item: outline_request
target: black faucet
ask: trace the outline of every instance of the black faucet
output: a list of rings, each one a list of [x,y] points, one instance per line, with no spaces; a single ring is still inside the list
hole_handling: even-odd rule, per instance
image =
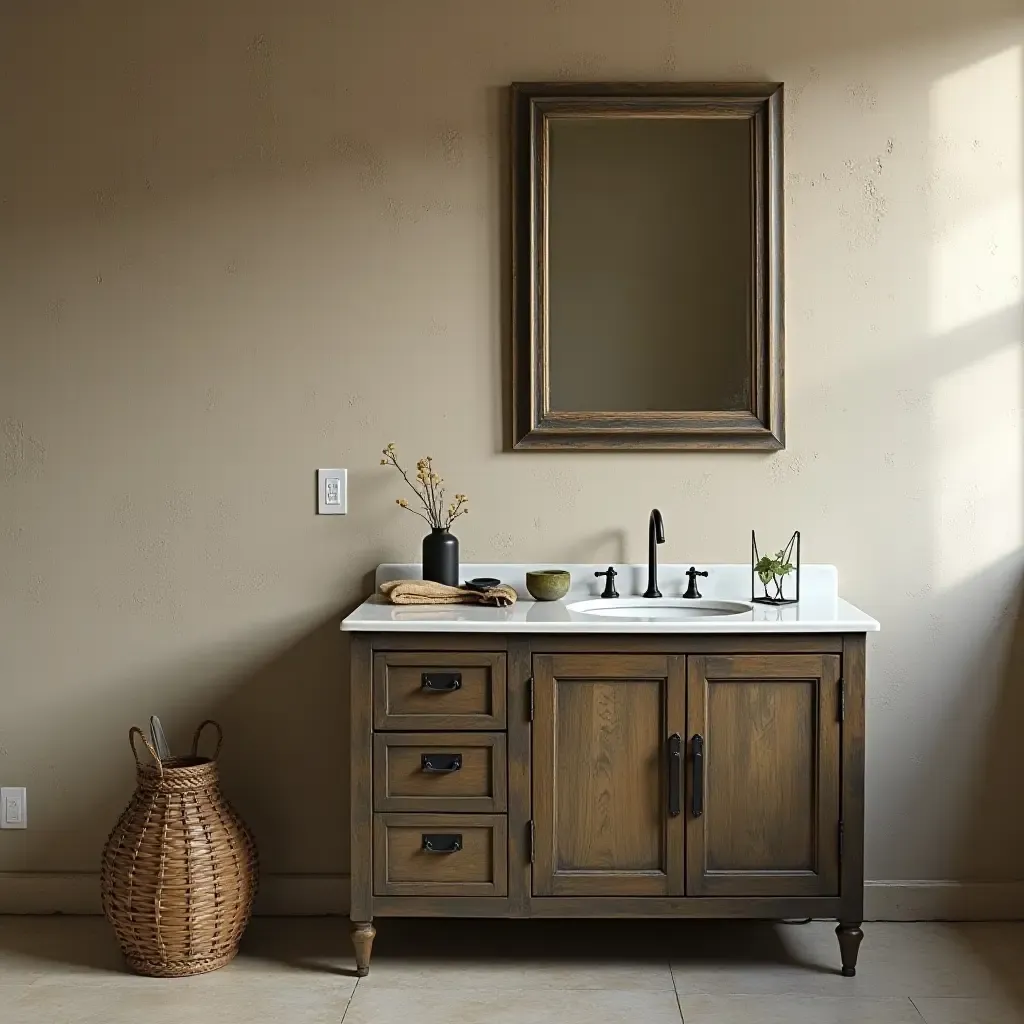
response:
[[[707,571],[699,571],[693,565],[686,572],[689,579],[689,585],[683,597],[687,599],[700,599],[702,596],[697,588],[696,581],[696,577],[706,577],[709,575]]]
[[[617,574],[613,567],[609,566],[608,570],[604,572],[598,571],[594,573],[595,577],[606,577],[606,585],[601,597],[605,599],[617,599],[619,595],[615,587],[614,580]]]
[[[648,586],[643,596],[647,598],[659,598],[663,596],[657,585],[657,556],[656,545],[664,543],[665,539],[663,519],[659,510],[655,508],[651,512],[649,522],[649,569]]]

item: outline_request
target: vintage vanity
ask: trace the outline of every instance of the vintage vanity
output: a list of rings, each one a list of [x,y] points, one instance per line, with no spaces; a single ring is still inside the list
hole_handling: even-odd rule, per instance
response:
[[[804,566],[798,604],[715,609],[710,602],[750,600],[750,565],[701,565],[704,604],[688,602],[686,564],[662,567],[659,599],[644,567],[616,566],[619,591],[645,608],[606,603],[593,566],[570,566],[574,589],[557,603],[522,600],[512,607],[393,607],[373,597],[343,621],[351,637],[351,915],[358,972],[368,973],[376,917],[835,918],[844,975],[854,975],[863,915],[865,636],[879,624],[838,597],[838,575],[832,566]],[[784,445],[782,239],[782,86],[776,83],[629,84],[531,83],[512,87],[512,371],[507,449],[663,449],[776,450]],[[463,576],[497,576],[525,596],[525,566],[463,566]],[[419,565],[384,565],[376,581],[419,577]],[[660,514],[651,513],[651,563],[661,534]]]
[[[855,972],[863,904],[865,636],[879,624],[838,597],[837,572],[830,566],[804,565],[800,603],[783,607],[752,606],[742,613],[680,617],[609,616],[571,610],[582,599],[598,600],[602,585],[590,566],[570,566],[574,588],[559,602],[521,601],[509,609],[463,606],[398,608],[371,597],[342,622],[351,639],[351,915],[358,972],[368,972],[376,917],[544,917],[835,918],[844,975]],[[750,566],[708,565],[700,586],[706,599],[750,599]],[[525,596],[525,566],[463,566],[464,574],[501,577]],[[687,564],[661,566],[660,585],[668,606],[685,592]],[[642,595],[648,567],[616,566],[621,594]],[[381,565],[376,581],[418,577],[418,565]]]

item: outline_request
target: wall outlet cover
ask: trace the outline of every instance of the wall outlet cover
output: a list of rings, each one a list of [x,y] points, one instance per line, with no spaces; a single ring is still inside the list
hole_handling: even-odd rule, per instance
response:
[[[0,829],[27,829],[27,792],[25,787],[0,787]]]
[[[343,468],[335,469],[317,469],[318,514],[324,515],[339,514],[347,514],[347,470]]]

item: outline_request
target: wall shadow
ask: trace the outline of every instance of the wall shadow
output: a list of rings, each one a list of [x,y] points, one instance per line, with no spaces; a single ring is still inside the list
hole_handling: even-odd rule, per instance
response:
[[[267,662],[253,667],[222,689],[209,714],[221,723],[226,737],[220,765],[223,789],[255,835],[264,871],[279,873],[338,873],[348,862],[348,780],[349,776],[348,641],[338,628],[342,613],[326,619]]]

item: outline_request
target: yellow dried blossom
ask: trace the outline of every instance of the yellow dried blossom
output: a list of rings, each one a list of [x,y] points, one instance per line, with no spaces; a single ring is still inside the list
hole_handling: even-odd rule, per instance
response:
[[[395,444],[391,442],[380,452],[384,456],[380,461],[380,465],[392,465],[400,474],[407,485],[415,494],[423,510],[412,507],[406,499],[396,499],[396,504],[418,515],[435,528],[449,528],[456,517],[468,513],[464,505],[467,499],[466,494],[458,493],[450,504],[445,505],[445,490],[443,477],[433,470],[431,455],[417,460],[415,474],[412,478],[398,461]]]

